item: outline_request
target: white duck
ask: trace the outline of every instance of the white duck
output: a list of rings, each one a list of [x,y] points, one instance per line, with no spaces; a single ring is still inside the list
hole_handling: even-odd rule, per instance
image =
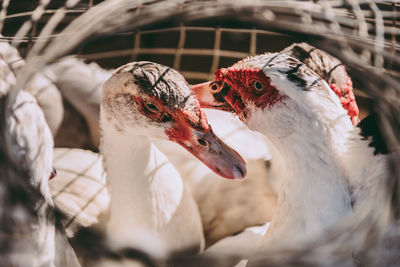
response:
[[[164,241],[168,252],[191,248],[196,252],[203,248],[203,236],[201,223],[196,204],[187,190],[178,172],[153,142],[154,138],[168,139],[179,144],[193,154],[215,172],[224,177],[238,179],[244,178],[246,171],[244,162],[237,153],[230,149],[214,135],[206,120],[204,113],[200,110],[198,102],[192,95],[189,87],[181,75],[173,69],[151,62],[138,62],[125,65],[117,69],[112,76],[103,86],[100,119],[102,141],[101,148],[109,187],[111,194],[110,217],[105,227],[110,237],[129,242],[134,234],[143,231],[154,232]]]
[[[338,222],[346,215],[352,213],[352,198],[356,205],[361,204],[361,200],[371,196],[383,199],[378,193],[385,181],[386,171],[385,159],[373,156],[373,149],[368,146],[368,141],[360,139],[359,132],[351,123],[338,98],[324,81],[304,64],[283,53],[273,53],[247,58],[226,69],[220,69],[215,73],[216,81],[194,86],[193,88],[203,106],[226,110],[230,108],[252,129],[266,135],[272,151],[272,157],[275,161],[281,161],[282,166],[278,186],[278,207],[266,236],[266,244],[277,246],[290,244],[319,237]],[[353,164],[351,172],[349,164]]]
[[[323,78],[329,85],[332,90],[340,99],[342,106],[346,109],[353,124],[356,124],[359,120],[358,116],[359,112],[353,91],[352,83],[343,64],[336,58],[329,54],[306,43],[295,43],[280,52],[294,57],[301,61]],[[257,207],[257,209],[262,209],[269,206],[269,211],[268,216],[271,217],[275,210],[274,201],[260,197],[259,193],[267,194],[271,192],[271,188],[276,192],[280,182],[281,169],[285,167],[284,163],[272,158],[272,162],[271,167],[268,167],[268,176],[259,171],[252,176],[252,166],[256,163],[248,164],[248,168],[251,179],[247,180],[248,184],[244,184],[240,187],[234,188],[237,195],[234,199],[238,202],[238,208],[220,209],[219,212],[241,212],[241,214],[248,214],[248,207]],[[261,239],[264,231],[269,224],[268,223],[257,228],[250,228],[241,235],[226,238],[208,250],[211,251],[224,252],[231,251],[232,247],[239,251],[244,246],[248,248],[251,246],[243,244],[256,244],[257,239]],[[216,184],[218,186],[213,186],[213,191],[219,191],[224,192],[230,189],[228,185],[220,186]],[[217,123],[229,129],[233,121],[224,120]],[[252,192],[251,198],[247,197],[245,201],[239,201],[246,190]],[[213,201],[214,205],[221,203],[217,200],[209,198],[209,202]],[[218,230],[218,226],[210,229],[214,231]],[[254,216],[241,216],[244,218],[251,218]],[[221,227],[229,226],[229,224],[222,224]],[[220,215],[221,219],[229,217]],[[210,123],[214,125],[211,119],[214,117],[210,117]],[[240,143],[242,140],[234,140]],[[263,214],[260,211],[256,214]],[[259,142],[259,140],[254,140],[254,142]],[[267,222],[270,220],[264,220],[263,222]],[[246,205],[240,204],[245,202]],[[261,143],[262,147],[265,144]],[[230,218],[234,217],[231,214]],[[202,102],[206,105],[208,103]],[[246,240],[249,242],[242,242]],[[240,152],[244,151],[239,149]]]
[[[35,266],[80,266],[76,257],[66,238],[62,228],[56,227],[53,202],[50,195],[48,180],[52,172],[53,141],[50,130],[44,118],[43,113],[35,100],[30,94],[23,91],[18,92],[13,103],[8,96],[10,89],[15,83],[15,77],[4,60],[0,60],[0,70],[2,78],[0,82],[0,107],[2,116],[0,126],[1,145],[0,152],[2,160],[0,165],[2,180],[3,193],[1,194],[3,211],[1,220],[2,226],[2,233],[8,237],[1,242],[7,241],[2,248],[8,248],[2,256],[2,265]]]
[[[269,222],[276,209],[274,189],[279,180],[280,170],[286,166],[280,166],[272,157],[272,162],[248,161],[248,178],[241,186],[219,180],[202,178],[202,183],[198,185],[194,192],[200,208],[205,208],[206,212],[201,212],[205,229],[205,233],[211,243],[218,240],[222,237],[229,236],[234,233],[227,230],[231,227],[239,232],[247,227],[254,225],[261,225],[260,227],[251,227],[241,235],[227,238],[212,247],[213,251],[229,250],[234,246],[240,250],[240,243],[244,244],[243,240],[247,239],[249,244],[261,237],[259,233],[263,233],[268,224],[262,225],[264,223]],[[280,51],[300,60],[324,79],[339,98],[342,105],[347,111],[351,120],[355,125],[359,120],[358,116],[359,111],[356,103],[351,80],[343,64],[336,58],[329,54],[306,43],[296,43]],[[254,158],[254,154],[245,153],[249,151],[265,151],[265,149],[253,149],[258,145],[265,146],[264,140],[251,137],[250,132],[243,129],[244,125],[239,124],[228,116],[224,117],[219,114],[213,114],[210,109],[207,113],[210,123],[220,135],[225,140],[239,151],[246,158]],[[239,133],[230,138],[227,132],[220,133],[223,128]],[[226,203],[233,203],[232,207],[226,207]],[[225,221],[235,221],[231,224]],[[250,214],[249,206],[253,209]],[[240,145],[249,148],[244,149]],[[223,233],[231,233],[226,235]]]

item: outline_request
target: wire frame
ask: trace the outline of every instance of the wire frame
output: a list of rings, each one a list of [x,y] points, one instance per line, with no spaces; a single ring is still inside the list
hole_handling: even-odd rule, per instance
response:
[[[182,72],[191,83],[212,79],[216,68],[228,66],[248,55],[279,51],[293,42],[305,41],[329,52],[343,61],[358,89],[357,94],[371,99],[374,111],[378,113],[380,120],[380,127],[391,153],[392,174],[388,182],[388,196],[391,200],[394,214],[400,214],[400,183],[400,48],[400,3],[396,1],[352,0],[312,1],[280,0],[236,1],[148,0],[136,1],[120,0],[100,1],[90,0],[82,1],[76,0],[58,1],[42,0],[37,2],[27,1],[3,0],[0,14],[1,41],[11,41],[27,60],[23,75],[14,89],[14,93],[18,91],[35,71],[67,54],[75,54],[85,59],[98,62],[102,67],[113,68],[134,60],[152,60],[170,66]]]

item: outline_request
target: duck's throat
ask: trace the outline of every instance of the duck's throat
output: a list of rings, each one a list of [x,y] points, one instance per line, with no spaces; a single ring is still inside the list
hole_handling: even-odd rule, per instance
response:
[[[277,164],[280,171],[274,170],[275,175],[274,179],[278,179],[276,186],[278,198],[278,212],[274,217],[268,234],[279,238],[293,238],[312,237],[321,234],[332,226],[341,218],[346,214],[351,211],[351,204],[348,185],[344,171],[337,159],[335,154],[326,143],[325,138],[312,138],[298,134],[293,134],[291,136],[269,142],[272,147],[272,164]]]
[[[163,153],[158,150],[148,137],[141,135],[130,135],[119,132],[114,128],[109,125],[102,124],[103,136],[102,151],[104,158],[104,165],[107,176],[107,182],[111,194],[110,217],[107,227],[108,231],[128,232],[134,229],[146,229],[152,231],[157,231],[169,223],[180,203],[183,193],[183,186],[181,178],[176,170]]]

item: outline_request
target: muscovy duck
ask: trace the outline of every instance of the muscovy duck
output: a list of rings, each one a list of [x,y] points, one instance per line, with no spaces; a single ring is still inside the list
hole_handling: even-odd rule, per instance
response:
[[[353,211],[353,203],[357,209],[370,198],[382,200],[382,189],[387,173],[386,158],[373,156],[373,148],[368,147],[368,141],[361,140],[358,129],[353,126],[347,115],[348,111],[344,109],[337,96],[323,79],[303,63],[284,53],[270,53],[244,59],[228,68],[220,69],[215,73],[215,81],[198,85],[192,88],[197,94],[202,106],[235,112],[251,129],[264,134],[268,139],[273,153],[272,158],[281,162],[281,170],[278,191],[278,213],[272,218],[271,226],[266,235],[277,244],[318,237],[345,216]]]
[[[190,87],[179,73],[171,68],[150,62],[135,62],[123,66],[117,69],[103,87],[100,117],[100,123],[102,140],[100,149],[104,160],[103,164],[106,174],[111,196],[110,217],[106,224],[108,236],[128,243],[135,240],[134,236],[144,231],[155,233],[165,244],[167,252],[191,248],[198,252],[204,247],[201,222],[196,204],[185,186],[179,173],[164,154],[154,144],[152,140],[159,138],[176,142],[194,155],[219,175],[227,178],[242,179],[246,174],[246,168],[243,159],[214,135],[196,99],[191,93]]]

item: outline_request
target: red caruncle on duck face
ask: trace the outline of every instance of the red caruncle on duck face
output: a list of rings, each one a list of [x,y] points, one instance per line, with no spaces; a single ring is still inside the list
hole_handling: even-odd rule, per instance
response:
[[[175,108],[166,105],[165,100],[149,95],[139,97],[132,94],[132,99],[136,104],[139,112],[151,120],[161,124],[168,123],[165,127],[165,133],[168,137],[170,141],[176,142],[195,156],[215,172],[221,176],[230,179],[243,179],[246,175],[246,168],[245,163],[238,153],[232,150],[217,137],[213,132],[207,121],[204,111],[200,109],[200,105],[197,99],[193,98],[191,103],[187,107]]]
[[[200,131],[208,132],[210,129],[204,112],[200,109],[200,105],[196,99],[190,108],[190,109],[181,108],[173,109],[165,104],[162,99],[159,99],[153,96],[148,96],[145,98],[141,98],[136,96],[132,96],[133,101],[135,101],[138,107],[139,112],[153,121],[161,123],[165,123],[169,122],[173,125],[165,130],[166,134],[169,136],[170,140],[175,141],[188,138],[191,134],[192,129],[196,129]]]
[[[244,69],[233,67],[225,68],[220,69],[215,72],[215,81],[210,84],[210,91],[214,94],[214,98],[218,99],[222,97],[233,109],[242,120],[248,117],[250,109],[253,106],[263,109],[270,107],[275,103],[282,100],[283,97],[276,88],[271,85],[271,81],[269,77],[267,77],[261,69],[249,68]],[[219,97],[218,94],[222,94]]]

